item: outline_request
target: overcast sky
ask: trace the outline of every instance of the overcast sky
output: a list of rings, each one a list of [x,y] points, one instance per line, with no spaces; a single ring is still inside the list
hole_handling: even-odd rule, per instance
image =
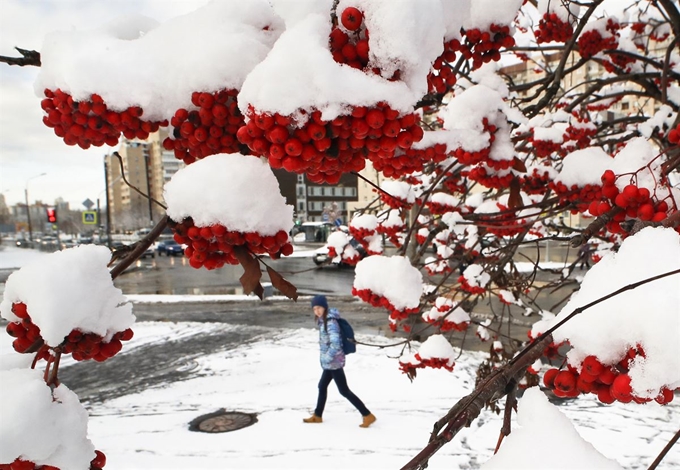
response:
[[[51,205],[58,196],[69,202],[74,209],[85,209],[80,203],[88,198],[96,202],[97,198],[105,199],[104,188],[103,156],[110,151],[111,147],[100,147],[87,150],[68,146],[42,123],[40,101],[32,87],[38,72],[37,67],[19,67],[0,64],[0,190],[9,206],[25,200],[24,194],[27,184],[30,202],[38,200]],[[95,28],[122,14],[136,13],[145,15],[162,22],[170,18],[193,10],[206,3],[207,0],[44,0],[37,1],[15,0],[3,0],[0,4],[0,56],[18,56],[13,47],[40,51],[45,33],[58,30]]]

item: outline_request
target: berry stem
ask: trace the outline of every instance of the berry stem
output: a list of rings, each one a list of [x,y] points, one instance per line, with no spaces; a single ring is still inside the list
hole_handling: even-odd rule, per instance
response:
[[[680,429],[679,429],[656,458],[648,468],[648,470],[655,470],[659,464],[665,457],[670,450],[680,439]]]
[[[62,353],[60,348],[55,348],[55,355],[53,359],[53,363],[52,369],[46,382],[48,386],[55,387],[59,385],[59,381],[57,375],[58,375],[58,371],[61,355]],[[46,374],[49,369],[49,362],[46,370]]]

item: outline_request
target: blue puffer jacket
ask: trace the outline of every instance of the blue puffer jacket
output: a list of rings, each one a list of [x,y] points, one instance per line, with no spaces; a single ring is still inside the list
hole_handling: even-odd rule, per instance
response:
[[[329,308],[327,316],[327,329],[324,329],[324,323],[322,318],[317,318],[317,324],[319,328],[320,359],[321,367],[325,370],[334,370],[343,368],[345,364],[345,355],[342,346],[342,339],[340,327],[336,320],[340,316],[338,310],[334,308]]]

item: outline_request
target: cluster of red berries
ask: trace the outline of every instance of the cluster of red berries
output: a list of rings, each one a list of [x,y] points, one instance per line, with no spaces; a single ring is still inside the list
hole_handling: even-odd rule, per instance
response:
[[[340,116],[329,122],[322,120],[320,111],[313,111],[305,124],[301,126],[295,124],[291,118],[279,115],[258,114],[251,110],[249,122],[236,133],[239,141],[249,147],[254,154],[267,157],[272,168],[283,168],[290,172],[306,173],[311,182],[334,184],[338,182],[342,173],[364,169],[366,155],[373,161],[378,161],[382,158],[389,160],[393,157],[397,148],[408,148],[416,141],[422,140],[423,132],[418,125],[416,115],[412,113],[402,116],[387,104],[379,103],[374,108],[355,107],[349,116]]]
[[[528,194],[544,194],[545,190],[552,180],[549,170],[546,169],[542,170],[534,166],[530,173],[525,173],[519,176],[519,180],[522,191]]]
[[[497,173],[493,172],[493,170],[487,168],[485,165],[481,164],[473,167],[467,170],[462,171],[461,175],[486,187],[498,189],[508,188],[513,180],[514,176],[511,171],[505,171]]]
[[[91,333],[83,333],[78,330],[72,330],[66,338],[67,342],[64,344],[63,353],[71,353],[74,360],[81,361],[92,359],[98,362],[102,362],[118,353],[122,348],[122,341],[127,341],[133,338],[133,331],[129,328],[123,331],[115,333],[109,342],[104,343],[101,336]]]
[[[353,287],[352,290],[352,295],[358,297],[362,300],[376,307],[381,307],[390,311],[390,319],[395,320],[401,320],[407,318],[409,315],[418,313],[419,309],[417,308],[405,308],[401,310],[397,309],[388,299],[383,296],[374,293],[369,289],[363,289],[359,290]]]
[[[604,200],[599,199],[591,202],[588,207],[588,211],[594,216],[598,216],[608,212],[615,206],[624,210],[614,216],[612,221],[607,224],[607,229],[613,233],[623,233],[619,223],[624,221],[626,217],[635,218],[645,221],[659,222],[665,219],[668,208],[668,204],[664,201],[653,201],[650,191],[646,188],[639,188],[633,184],[628,184],[620,192],[615,183],[617,178],[612,170],[606,170],[601,178],[603,184],[601,192]]]
[[[611,18],[608,18],[605,30],[612,34],[603,37],[599,30],[595,29],[592,29],[581,34],[577,40],[578,50],[582,58],[587,59],[591,58],[595,55],[604,50],[616,49],[618,46],[618,30],[620,29],[620,25]]]
[[[48,465],[37,465],[33,462],[18,458],[9,464],[0,464],[0,470],[60,470],[59,467]],[[98,450],[95,450],[95,458],[90,463],[90,470],[102,470],[106,463],[106,457],[104,453]]]
[[[64,140],[67,145],[77,145],[84,149],[94,146],[99,147],[104,145],[113,146],[118,144],[121,133],[128,139],[137,138],[143,140],[148,138],[149,134],[157,131],[159,127],[168,125],[167,121],[157,122],[140,120],[143,113],[142,107],[132,106],[121,112],[117,112],[109,109],[103,99],[98,94],[92,94],[88,100],[82,101],[74,101],[71,95],[59,89],[53,90],[45,89],[44,94],[46,98],[41,101],[41,107],[47,113],[43,118],[43,123],[48,127],[52,128],[55,134]]]
[[[199,109],[189,111],[183,108],[176,111],[170,122],[174,128],[173,137],[169,137],[164,140],[163,146],[166,150],[173,151],[177,159],[181,160],[188,164],[207,156],[222,153],[239,153],[239,144],[236,138],[237,131],[244,123],[244,119],[237,105],[237,98],[238,90],[230,89],[212,93],[204,92],[193,92],[191,98],[191,103]]]
[[[506,205],[499,203],[495,203],[500,213],[478,214],[477,223],[486,228],[487,232],[494,234],[500,237],[505,236],[513,236],[519,234],[524,230],[526,222],[524,219],[518,218],[515,212],[510,210]]]
[[[383,191],[378,191],[377,189],[373,189],[373,192],[379,192],[380,201],[392,209],[410,209],[413,205],[413,203],[406,200],[397,196],[392,196],[387,194]]]
[[[442,332],[455,331],[461,332],[466,331],[469,325],[469,322],[456,323],[445,318],[433,319],[429,318],[425,318],[426,322],[435,326]]]
[[[350,222],[349,231],[350,235],[362,244],[362,245],[367,244],[367,239],[375,235],[376,230],[363,227],[359,227],[353,226]]]
[[[439,275],[443,275],[452,272],[452,268],[448,261],[443,259],[438,253],[436,258],[426,258],[424,268],[430,276]]]
[[[539,44],[551,42],[565,42],[569,40],[573,33],[573,28],[569,22],[565,22],[555,13],[546,12],[540,20],[539,19],[538,29],[534,31],[537,43]]]
[[[622,100],[623,96],[615,96],[611,97],[608,97],[605,99],[600,100],[589,103],[585,106],[588,111],[595,112],[605,111],[609,109],[616,103]],[[623,144],[617,144],[620,148]]]
[[[83,333],[78,330],[72,330],[61,345],[63,354],[72,354],[73,359],[77,361],[92,359],[101,362],[117,354],[122,348],[122,341],[129,341],[133,336],[133,331],[129,328],[123,331],[115,333],[109,342],[104,343],[102,337],[93,333]],[[7,325],[6,330],[9,335],[16,338],[13,342],[13,348],[20,353],[25,353],[37,342],[42,340],[39,327],[32,322],[26,306],[23,302],[14,302],[11,307],[14,314],[22,320],[18,322],[12,322]],[[50,346],[43,344],[37,351],[36,360],[44,359],[50,360]]]
[[[636,59],[628,55],[614,52],[607,54],[610,60],[603,60],[602,64],[606,71],[612,73],[616,72],[617,68],[622,70],[627,73],[631,72],[631,67],[629,67],[629,64],[634,63]]]
[[[556,142],[548,140],[542,140],[536,139],[532,136],[529,140],[534,149],[534,153],[536,157],[541,158],[549,157],[554,154],[558,154],[560,151],[562,146],[562,142]]]
[[[416,242],[420,245],[424,244],[427,240],[429,233],[429,229],[424,227],[423,227],[416,232],[415,238]]]
[[[638,356],[645,356],[643,348],[639,346],[635,348],[630,348],[622,359],[616,364],[612,366],[603,365],[595,356],[587,356],[582,363],[580,372],[569,364],[564,371],[555,368],[547,370],[543,378],[544,385],[552,390],[557,397],[575,397],[581,394],[595,394],[602,403],[609,404],[618,401],[624,403],[634,402],[640,404],[650,402],[652,398],[644,398],[634,395],[630,384],[631,379],[628,373],[631,362]],[[658,403],[663,405],[671,402],[674,396],[673,391],[664,387],[654,400]]]
[[[432,146],[425,149],[402,148],[400,146],[392,157],[384,156],[379,159],[372,158],[373,167],[378,171],[382,172],[386,177],[395,179],[409,175],[415,172],[422,172],[426,164],[432,162],[437,163],[442,161],[448,156],[444,153],[438,153]],[[443,150],[445,153],[445,145]],[[441,148],[437,150],[441,151]]]
[[[442,185],[446,188],[448,192],[452,194],[456,193],[460,193],[464,194],[467,193],[467,187],[460,173],[448,173],[441,181]]]
[[[573,125],[568,126],[565,132],[564,138],[567,143],[559,154],[563,156],[570,152],[590,146],[591,138],[597,134],[597,128],[594,126],[580,126],[571,124]],[[578,122],[586,122],[583,119],[577,118]]]
[[[593,201],[599,201],[602,196],[602,186],[595,184],[585,184],[582,188],[575,184],[568,188],[564,183],[557,181],[553,181],[549,183],[549,187],[559,196],[562,201],[572,202],[576,205],[576,209],[572,209],[572,213],[584,212],[589,208],[589,204]]]
[[[464,34],[465,38],[463,43],[455,39],[450,42],[450,49],[455,52],[459,52],[468,60],[472,60],[472,70],[480,68],[485,63],[500,61],[500,48],[512,48],[515,44],[515,39],[510,35],[510,27],[491,24],[488,31],[481,31],[476,28],[460,31]]]
[[[458,206],[452,206],[445,203],[434,201],[428,199],[425,204],[431,214],[436,215],[442,215],[449,212],[460,212],[461,208]]]
[[[673,129],[672,129],[668,132],[668,136],[667,136],[669,143],[674,144],[680,144],[680,124],[679,124]]]
[[[478,294],[482,294],[486,292],[485,288],[481,286],[474,286],[470,284],[465,276],[462,275],[458,277],[458,281],[461,289],[471,294],[477,295]]]
[[[427,78],[428,84],[428,92],[443,94],[457,83],[457,77],[452,64],[456,63],[457,55],[456,51],[460,49],[460,42],[455,39],[444,43],[444,51],[433,63],[433,70],[429,73]]]
[[[458,148],[452,151],[451,155],[455,157],[461,165],[469,166],[481,163],[485,163],[495,169],[504,169],[508,167],[505,163],[500,163],[506,161],[497,161],[489,158],[491,144],[495,141],[495,134],[497,131],[497,126],[489,123],[486,117],[482,119],[483,130],[489,133],[489,145],[478,151],[468,151],[462,148]]]
[[[13,345],[14,350],[19,353],[24,353],[30,349],[34,344],[42,339],[39,327],[33,323],[28,313],[26,305],[22,302],[14,302],[11,307],[11,311],[22,321],[18,322],[10,322],[6,327],[6,331],[10,336],[14,338]],[[41,349],[39,359],[47,359],[49,353]]]
[[[368,255],[378,255],[382,254],[382,250],[376,252],[371,246],[371,238],[375,238],[377,230],[369,230],[365,228],[361,228],[353,227],[350,224],[349,230],[350,234],[359,242],[366,251]],[[360,260],[360,254],[359,258],[354,264]],[[352,258],[356,257],[355,254]]]
[[[331,53],[335,62],[349,66],[363,71],[367,73],[381,74],[380,68],[368,68],[370,47],[369,46],[369,32],[363,21],[364,17],[362,12],[354,7],[349,7],[342,11],[340,22],[347,32],[338,26],[333,27],[329,36],[329,44]],[[397,80],[401,74],[397,70],[389,80]]]
[[[428,367],[437,369],[442,368],[452,372],[456,363],[450,363],[450,360],[446,358],[432,358],[422,359],[416,352],[415,358],[419,360],[423,367]]]
[[[376,227],[376,232],[387,237],[391,243],[395,245],[397,248],[401,247],[400,235],[403,231],[405,227],[404,225],[390,225],[388,226],[380,224]]]
[[[201,227],[194,225],[193,219],[187,218],[183,222],[174,224],[172,228],[174,232],[174,238],[177,243],[187,245],[184,254],[189,260],[189,264],[196,269],[203,267],[210,270],[221,268],[226,264],[237,265],[239,261],[234,253],[234,248],[240,246],[245,248],[254,255],[267,254],[273,259],[292,254],[293,250],[288,234],[282,230],[273,235],[262,235],[256,232],[244,233],[230,230],[221,224]]]

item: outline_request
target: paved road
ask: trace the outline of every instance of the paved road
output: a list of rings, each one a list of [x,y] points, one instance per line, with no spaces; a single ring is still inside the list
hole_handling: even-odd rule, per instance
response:
[[[185,257],[160,257],[137,260],[133,266],[115,280],[115,285],[120,288],[127,294],[163,294],[186,295],[223,294],[241,294],[242,290],[239,279],[243,272],[242,266],[226,266],[218,270],[195,269],[191,267]],[[309,257],[275,260],[264,261],[295,285],[301,294],[325,293],[331,295],[350,295],[353,278],[353,270],[334,267],[318,268]],[[266,272],[263,273],[263,281],[269,281]]]

